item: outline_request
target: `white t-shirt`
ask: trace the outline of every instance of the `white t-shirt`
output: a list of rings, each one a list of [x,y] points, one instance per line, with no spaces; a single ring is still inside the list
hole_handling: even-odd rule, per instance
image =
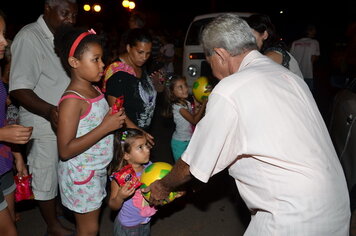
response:
[[[161,47],[160,51],[162,54],[163,55],[168,58],[173,58],[175,53],[175,49],[174,44],[170,43],[167,43]],[[165,64],[164,68],[167,73],[174,73],[174,69],[173,62],[169,62]]]
[[[238,72],[220,81],[210,94],[205,116],[197,125],[189,144],[181,159],[190,165],[190,172],[201,181],[207,182],[211,176],[229,167],[229,173],[235,180],[241,196],[252,213],[250,225],[244,234],[253,236],[264,235],[293,235],[297,236],[316,235],[348,235],[349,231],[350,210],[348,192],[345,177],[325,124],[311,93],[305,83],[293,73],[273,62],[256,51],[252,51],[243,60]]]
[[[286,53],[288,53],[290,57],[289,66],[289,70],[297,75],[301,78],[303,79],[303,75],[301,71],[298,63],[294,57],[288,52]]]
[[[292,44],[290,52],[294,56],[298,63],[304,77],[305,78],[313,78],[313,65],[311,59],[313,55],[317,56],[321,55],[320,54],[319,42],[317,40],[309,38],[301,38],[301,39],[294,41]]]
[[[172,106],[172,110],[174,122],[176,126],[174,133],[173,132],[172,139],[173,139],[181,141],[189,141],[191,138],[193,132],[193,128],[190,122],[185,119],[180,113],[180,109],[183,108],[189,110],[189,112],[192,112],[191,102],[187,101],[187,106],[185,106],[181,104],[173,104]]]
[[[42,14],[36,22],[27,25],[20,30],[16,36],[11,46],[12,57],[9,87],[9,91],[20,89],[30,89],[42,99],[47,102],[56,106],[60,98],[71,80],[67,75],[62,66],[59,58],[54,50],[54,45],[53,41],[54,37],[44,21]],[[19,115],[21,124],[34,127],[32,137],[49,137],[55,140],[55,135],[49,122],[45,119],[28,111],[24,108],[20,107]]]

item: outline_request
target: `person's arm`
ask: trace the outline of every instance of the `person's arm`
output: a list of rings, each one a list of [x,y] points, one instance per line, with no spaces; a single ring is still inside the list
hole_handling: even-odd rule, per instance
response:
[[[193,125],[195,125],[200,121],[204,114],[207,102],[207,100],[204,100],[202,103],[202,104],[198,111],[194,114],[190,113],[189,110],[188,110],[184,108],[180,108],[179,112],[183,117],[185,119],[191,123]]]
[[[17,175],[23,177],[28,175],[28,171],[26,166],[22,155],[21,152],[17,151],[12,151],[14,157],[15,165],[17,171]]]
[[[125,123],[127,128],[133,128],[141,130],[144,134],[147,140],[147,141],[152,148],[155,145],[154,138],[151,134],[142,129],[136,125],[127,117],[126,116]]]
[[[122,187],[119,186],[115,180],[112,180],[111,183],[111,188],[110,197],[108,203],[109,207],[113,210],[117,210],[121,208],[125,200],[126,199],[130,196],[134,194],[136,190],[135,188],[129,188],[130,183],[127,183]]]
[[[11,46],[11,51],[12,55],[9,87],[11,99],[14,98],[19,104],[32,113],[38,115],[51,122],[51,124],[55,129],[58,117],[56,106],[47,102],[37,95],[34,91],[39,82],[40,77],[43,72],[44,61],[44,56],[42,50],[35,50],[40,47],[38,42],[37,37],[34,33],[26,32],[27,33],[22,32],[13,42]]]
[[[10,96],[14,98],[19,104],[29,111],[44,118],[50,122],[55,129],[57,126],[58,118],[58,114],[57,107],[49,103],[48,103],[39,97],[30,89],[17,89],[19,90],[14,90],[10,92]]]
[[[163,200],[167,199],[169,194],[176,189],[191,180],[192,176],[189,170],[189,165],[183,161],[184,160],[179,159],[172,169],[170,173],[169,173],[163,178],[154,182],[146,188],[142,189],[142,192],[151,192],[149,202],[154,205],[163,205]]]
[[[125,124],[127,128],[133,128],[141,130],[145,135],[147,140],[152,147],[155,144],[154,139],[154,137],[150,134],[140,128],[126,116],[125,120]],[[108,94],[107,99],[108,103],[110,107],[112,107],[116,100],[116,97],[109,95]]]
[[[96,127],[89,132],[84,135],[80,137],[76,137],[76,135],[79,123],[80,117],[84,112],[87,108],[88,104],[84,101],[79,99],[66,99],[61,102],[59,109],[59,118],[58,125],[57,138],[59,154],[62,160],[67,160],[83,152],[96,143],[102,138],[111,132],[117,129],[121,128],[124,122],[125,116],[123,109],[114,114],[111,114],[111,108],[106,115],[101,123]]]
[[[279,64],[282,64],[283,60],[283,55],[281,53],[274,51],[269,51],[265,53],[265,55],[274,61]]]
[[[0,141],[3,141],[16,144],[26,144],[29,140],[31,136],[33,128],[34,127],[25,127],[21,125],[18,125],[14,124],[12,125],[8,125],[0,128]]]

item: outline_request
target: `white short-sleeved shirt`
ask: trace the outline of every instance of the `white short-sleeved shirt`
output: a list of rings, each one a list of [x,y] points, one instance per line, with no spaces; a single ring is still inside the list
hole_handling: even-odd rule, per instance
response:
[[[193,128],[191,123],[182,116],[180,112],[180,109],[187,109],[191,114],[192,112],[191,102],[187,101],[187,105],[185,106],[181,104],[173,104],[172,107],[173,118],[175,125],[175,130],[172,136],[172,140],[173,139],[181,141],[189,141],[191,138],[193,132]]]
[[[294,55],[292,55],[288,52],[287,52],[290,57],[289,68],[289,70],[297,75],[301,78],[303,79],[304,78],[299,66],[299,64],[293,56]]]
[[[268,59],[256,51],[252,51],[243,60],[238,72],[221,80],[211,93],[204,118],[197,125],[189,145],[182,158],[190,167],[191,174],[205,183],[213,175],[226,168],[235,180],[240,194],[252,212],[252,218],[245,235],[298,235],[302,236],[311,235],[348,235],[350,213],[348,192],[345,177],[322,117],[314,100],[306,84],[293,73]]]
[[[301,70],[304,77],[305,78],[309,78],[309,79],[313,78],[313,65],[311,59],[313,55],[318,56],[320,55],[320,50],[319,43],[317,40],[309,38],[301,38],[301,39],[294,41],[292,44],[290,52],[295,58],[299,64],[300,70]]]
[[[58,101],[70,82],[70,79],[65,72],[57,55],[54,50],[54,45],[53,41],[54,37],[44,21],[42,14],[36,22],[27,25],[20,30],[16,36],[11,46],[12,57],[9,88],[10,91],[20,89],[31,89],[42,99],[50,104],[57,105]],[[50,124],[47,120],[26,110],[21,106],[19,114],[21,124],[34,127],[32,137],[47,137],[51,139],[55,137]]]

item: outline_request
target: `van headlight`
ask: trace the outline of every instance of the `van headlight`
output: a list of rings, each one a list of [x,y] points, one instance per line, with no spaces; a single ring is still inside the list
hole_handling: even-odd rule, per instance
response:
[[[198,69],[196,65],[191,65],[189,66],[188,66],[187,70],[189,75],[193,77],[195,77],[197,75]]]

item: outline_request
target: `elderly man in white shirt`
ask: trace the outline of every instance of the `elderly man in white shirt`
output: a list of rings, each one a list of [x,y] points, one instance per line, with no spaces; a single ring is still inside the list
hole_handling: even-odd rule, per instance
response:
[[[204,30],[202,36],[202,43],[208,60],[216,77],[221,80],[210,95],[205,116],[198,124],[187,149],[170,173],[164,178],[155,182],[142,191],[151,191],[151,204],[160,205],[170,191],[174,190],[194,177],[206,183],[213,175],[228,167],[230,175],[234,178],[240,194],[251,211],[251,221],[244,235],[298,235],[302,236],[311,235],[348,235],[350,218],[349,197],[345,177],[323,119],[307,86],[300,78],[285,68],[273,62],[259,53],[254,37],[245,21],[233,14],[224,14],[212,21]]]
[[[54,50],[53,35],[56,29],[62,25],[67,24],[75,24],[78,10],[76,0],[44,0],[44,12],[36,21],[25,26],[18,32],[12,44],[11,49],[12,56],[9,87],[10,95],[18,101],[20,106],[19,116],[21,124],[27,126],[33,126],[33,132],[31,138],[31,143],[28,147],[27,160],[28,158],[29,171],[32,175],[32,189],[44,221],[47,225],[47,234],[57,236],[65,236],[73,234],[70,230],[63,227],[57,218],[56,207],[56,197],[58,193],[58,185],[57,172],[59,159],[57,148],[57,140],[55,132],[58,117],[57,104],[60,98],[70,81],[70,79],[64,70],[57,55]]]

